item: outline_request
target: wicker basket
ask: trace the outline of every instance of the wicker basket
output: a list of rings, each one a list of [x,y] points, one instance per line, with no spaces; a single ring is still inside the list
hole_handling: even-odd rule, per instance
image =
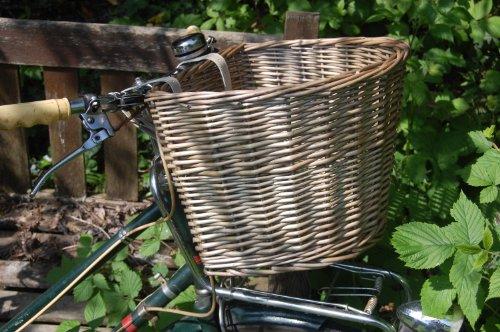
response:
[[[152,92],[148,99],[152,105],[152,115],[164,160],[172,176],[207,275],[258,275],[319,268],[337,261],[353,258],[372,245],[379,237],[384,225],[393,155],[393,148],[401,96],[405,60],[408,54],[408,47],[405,43],[388,38],[337,38],[339,39],[296,40],[240,45],[221,52],[228,62],[234,91],[224,91],[219,72],[216,67],[208,63],[197,65],[179,77],[184,93]]]

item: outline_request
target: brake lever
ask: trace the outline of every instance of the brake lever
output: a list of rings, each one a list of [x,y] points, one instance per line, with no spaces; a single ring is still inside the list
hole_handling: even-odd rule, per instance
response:
[[[80,118],[84,127],[89,133],[89,137],[82,145],[82,146],[70,153],[49,169],[42,174],[35,182],[35,184],[29,195],[32,199],[38,193],[43,185],[52,174],[75,158],[87,151],[88,151],[100,145],[104,141],[115,135],[115,131],[105,113],[97,113],[95,114],[85,113],[80,115]]]

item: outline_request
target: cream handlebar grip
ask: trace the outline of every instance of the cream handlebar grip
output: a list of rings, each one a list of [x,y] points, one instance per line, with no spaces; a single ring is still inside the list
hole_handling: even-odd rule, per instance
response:
[[[41,124],[47,125],[57,121],[67,119],[71,113],[70,101],[66,98],[54,99],[39,101],[7,105],[0,106],[0,130],[7,130],[19,127],[30,127],[34,125]]]

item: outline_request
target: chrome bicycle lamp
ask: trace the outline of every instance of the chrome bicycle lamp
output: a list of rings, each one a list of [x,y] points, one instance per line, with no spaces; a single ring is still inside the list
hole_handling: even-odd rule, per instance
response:
[[[463,324],[464,318],[463,314],[459,308],[455,307],[452,313],[441,319],[428,316],[423,314],[420,301],[414,301],[403,304],[397,308],[397,314],[398,318],[400,321],[398,332],[408,332],[412,331],[421,332],[458,332]]]

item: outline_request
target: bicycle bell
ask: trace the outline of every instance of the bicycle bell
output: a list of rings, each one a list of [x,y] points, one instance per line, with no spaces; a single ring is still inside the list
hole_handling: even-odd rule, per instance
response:
[[[207,39],[197,26],[191,26],[187,28],[187,35],[179,38],[172,42],[172,49],[175,57],[182,61],[188,60],[205,54],[213,51],[213,45],[215,42],[215,38],[211,37]]]

